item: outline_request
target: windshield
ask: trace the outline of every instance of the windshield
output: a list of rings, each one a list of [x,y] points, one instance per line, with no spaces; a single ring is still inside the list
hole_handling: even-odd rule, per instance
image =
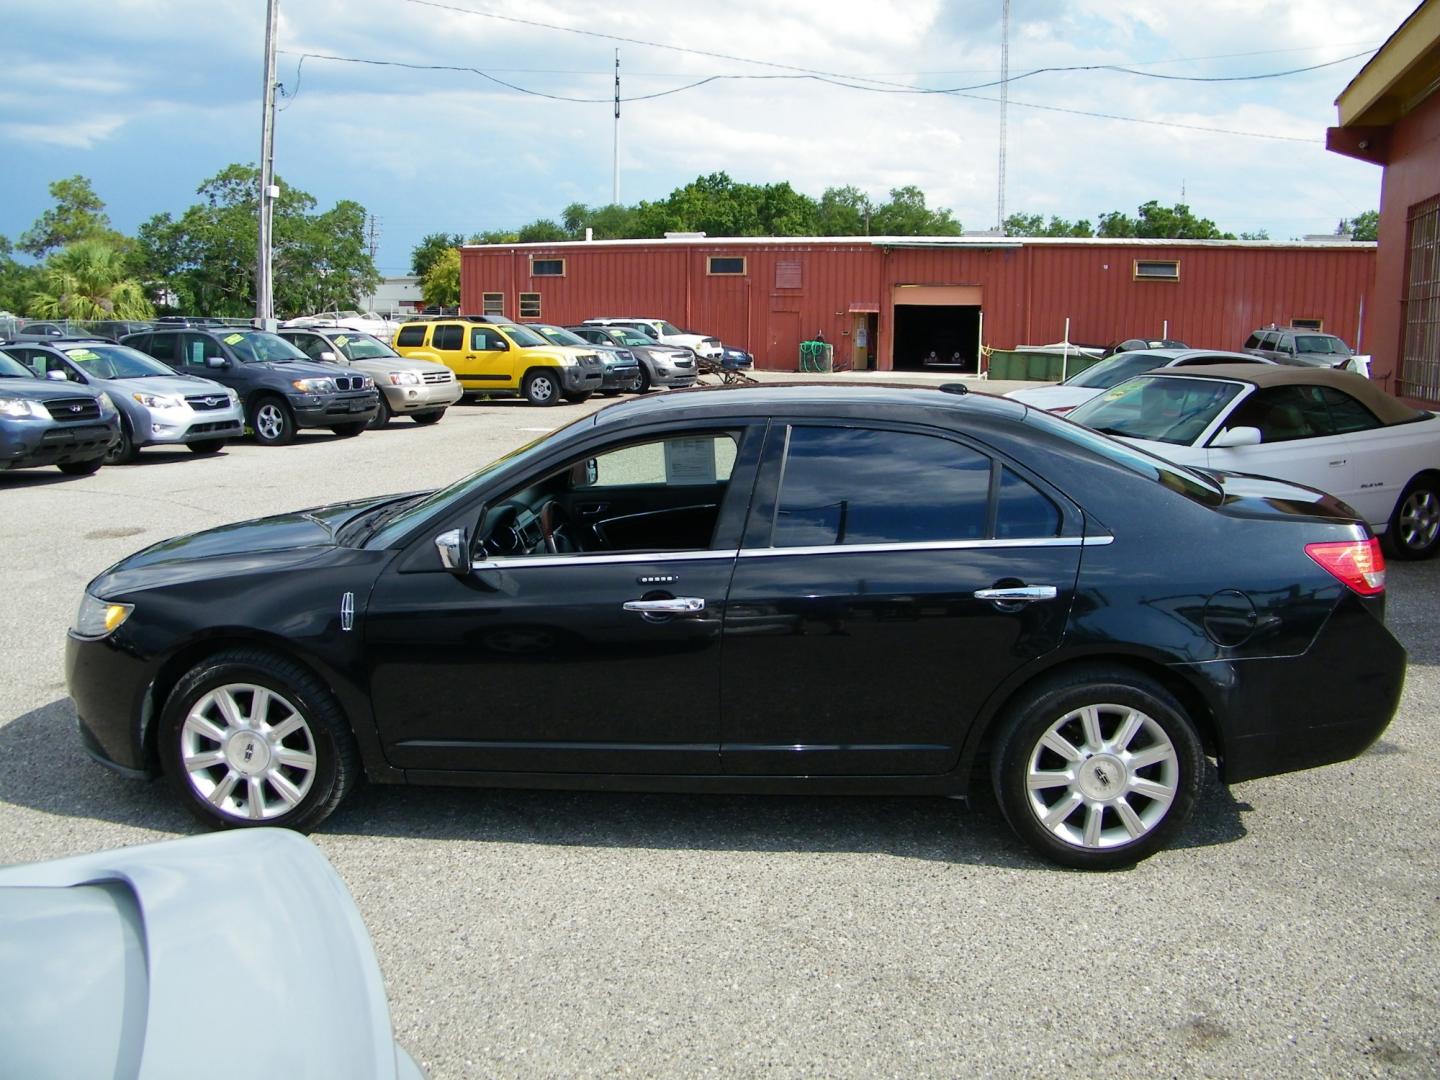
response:
[[[25,378],[32,379],[38,377],[31,369],[17,361],[6,353],[0,352],[0,378]]]
[[[517,347],[526,347],[547,346],[548,342],[544,338],[528,327],[517,324],[503,326],[503,331]]]
[[[1141,449],[1105,436],[1071,421],[1037,409],[1032,409],[1026,414],[1025,422],[1035,424],[1072,443],[1089,450],[1141,476],[1146,477],[1197,502],[1212,506],[1220,505],[1224,497],[1223,488],[1208,477],[1153,455]]]
[[[1108,389],[1136,375],[1163,365],[1164,360],[1148,353],[1137,352],[1112,356],[1065,380],[1064,385],[1091,388]]]
[[[1244,384],[1224,380],[1143,375],[1114,387],[1071,412],[1068,419],[1105,434],[1184,445],[1192,444],[1231,401],[1245,389]]]
[[[624,345],[631,346],[645,346],[655,344],[654,339],[634,330],[621,328],[612,330],[612,334],[615,340]]]
[[[100,379],[121,379],[177,375],[172,369],[135,349],[119,345],[86,345],[62,349],[70,361],[87,374]]]
[[[398,542],[418,522],[428,516],[442,514],[447,507],[455,505],[467,499],[473,491],[495,474],[519,467],[548,448],[552,440],[573,425],[594,422],[592,417],[582,415],[561,428],[543,435],[489,463],[473,473],[415,503],[385,523],[383,528],[364,543],[367,548],[383,548]]]
[[[341,350],[348,359],[355,360],[389,358],[399,356],[394,350],[383,342],[369,335],[339,334],[332,338],[333,343]]]
[[[565,346],[577,346],[588,347],[589,343],[572,332],[553,326],[534,326],[533,329],[555,344]]]
[[[305,355],[293,345],[273,333],[257,331],[238,331],[221,335],[221,340],[232,348],[238,357],[245,363],[266,362],[287,362],[306,359]]]
[[[1351,351],[1348,345],[1339,339],[1330,335],[1304,335],[1296,337],[1296,344],[1297,352],[1303,354],[1312,354],[1331,355],[1347,357],[1351,355]]]

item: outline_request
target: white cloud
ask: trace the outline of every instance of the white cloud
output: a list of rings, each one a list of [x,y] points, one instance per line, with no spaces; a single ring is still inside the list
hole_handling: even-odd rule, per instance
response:
[[[0,134],[16,141],[82,149],[91,149],[99,143],[108,139],[124,125],[127,118],[122,115],[101,115],[66,123],[38,123],[6,122],[0,123]]]

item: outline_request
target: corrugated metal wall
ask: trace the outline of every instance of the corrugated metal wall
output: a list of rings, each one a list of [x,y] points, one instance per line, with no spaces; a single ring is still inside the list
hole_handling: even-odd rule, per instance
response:
[[[518,318],[520,292],[539,292],[543,322],[572,323],[595,316],[657,316],[749,349],[765,369],[795,370],[799,340],[822,332],[839,354],[847,348],[855,311],[878,311],[880,367],[890,367],[895,285],[973,286],[981,288],[985,344],[999,348],[1059,341],[1069,317],[1071,342],[1103,344],[1128,337],[1157,337],[1168,322],[1169,336],[1203,347],[1238,348],[1255,327],[1300,318],[1322,319],[1326,330],[1354,343],[1362,310],[1370,303],[1376,253],[1372,246],[1338,247],[1117,244],[1047,244],[1042,241],[999,241],[993,246],[933,247],[803,240],[728,244],[721,239],[620,244],[468,247],[462,253],[462,312],[481,312],[484,293],[504,293],[504,314]],[[1179,281],[1135,280],[1136,261],[1179,261]],[[707,259],[714,256],[746,259],[743,276],[709,275]],[[565,276],[531,277],[531,260],[565,258]]]

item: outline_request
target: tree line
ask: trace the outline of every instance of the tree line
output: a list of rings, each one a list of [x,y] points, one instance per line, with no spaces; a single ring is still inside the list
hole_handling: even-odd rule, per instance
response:
[[[231,164],[198,186],[199,201],[177,216],[163,211],[142,223],[133,238],[115,230],[89,179],[79,175],[53,182],[48,188],[53,203],[15,243],[0,235],[0,309],[32,317],[82,320],[151,318],[158,313],[173,312],[245,318],[255,315],[259,172],[253,165]],[[366,209],[355,201],[342,200],[321,213],[313,196],[276,178],[281,193],[273,208],[274,301],[277,314],[288,315],[359,306],[360,298],[374,291],[381,280],[365,241]],[[25,264],[15,257],[18,250],[37,261]]]

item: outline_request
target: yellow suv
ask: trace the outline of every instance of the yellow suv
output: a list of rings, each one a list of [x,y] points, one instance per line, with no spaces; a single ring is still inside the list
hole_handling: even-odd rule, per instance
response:
[[[454,371],[466,394],[517,392],[534,405],[552,405],[562,398],[574,402],[583,401],[602,386],[604,370],[600,355],[575,346],[556,346],[525,325],[494,317],[463,316],[402,323],[394,340],[395,351],[404,357],[441,363]]]

